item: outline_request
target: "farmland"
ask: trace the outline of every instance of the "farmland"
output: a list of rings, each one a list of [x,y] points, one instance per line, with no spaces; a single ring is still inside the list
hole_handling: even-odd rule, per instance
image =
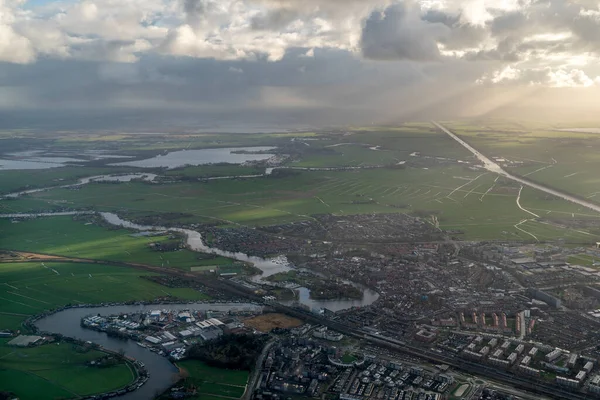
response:
[[[588,210],[529,188],[523,188],[518,205],[519,185],[473,167],[475,161],[471,154],[450,138],[426,124],[412,124],[399,127],[355,128],[347,132],[276,134],[224,135],[217,146],[247,145],[255,138],[254,145],[280,145],[293,155],[283,166],[297,169],[280,170],[272,176],[240,180],[194,181],[200,177],[261,173],[261,168],[230,165],[214,165],[157,171],[164,183],[156,184],[134,182],[119,184],[93,183],[77,189],[56,189],[1,203],[0,212],[7,213],[63,209],[90,209],[115,212],[124,217],[141,218],[168,213],[181,215],[170,222],[179,224],[206,223],[228,226],[244,225],[254,227],[311,219],[312,215],[330,213],[338,215],[401,212],[425,218],[442,229],[463,233],[461,237],[468,239],[490,239],[541,240],[561,238],[576,242],[591,242],[600,232],[595,228],[572,228],[565,220],[596,220],[600,216]],[[600,187],[593,175],[594,147],[581,146],[582,157],[560,154],[565,140],[587,140],[593,134],[557,132],[549,128],[530,125],[508,125],[491,121],[487,125],[449,124],[486,153],[518,162],[508,165],[512,171],[592,199]],[[189,148],[216,146],[215,135],[177,135],[169,146],[188,140]],[[182,252],[167,262],[171,266],[185,265],[200,267],[207,264],[188,259]],[[138,144],[147,143],[155,147],[164,143],[130,134],[126,139]],[[150,252],[141,257],[138,253],[134,258],[157,264],[156,255]],[[577,171],[570,164],[584,161],[593,164],[585,165],[586,172]],[[564,182],[560,183],[554,173],[559,170]],[[541,217],[533,219],[526,209]],[[380,168],[344,170],[371,166]],[[590,186],[585,194],[581,185]],[[187,181],[168,181],[172,177]],[[297,168],[318,168],[309,171]],[[121,261],[128,259],[120,254]]]
[[[38,263],[0,263],[0,299],[0,314],[17,314],[21,319],[69,304],[83,304],[109,302],[148,301],[169,296],[189,300],[199,300],[206,299],[205,295],[195,290],[182,288],[168,288],[142,278],[149,273],[129,268],[96,264],[48,262]],[[0,329],[15,329],[18,325],[18,318],[5,318],[0,318]]]
[[[10,347],[6,345],[7,340],[3,338],[0,342],[0,380],[3,384],[2,389],[12,391],[24,400],[35,400],[43,398],[71,398],[105,392],[123,387],[130,383],[134,378],[133,372],[127,364],[120,362],[108,367],[103,368],[91,367],[87,363],[105,356],[102,352],[67,343],[59,343],[48,344],[31,348],[22,348]]]
[[[467,125],[455,123],[448,125],[455,128],[456,133],[487,155],[504,159],[511,163],[506,167],[510,172],[524,176],[530,179],[567,192],[596,203],[600,201],[596,196],[600,191],[600,179],[596,172],[600,166],[600,134],[591,132],[574,132],[558,130],[559,126],[546,126],[542,124],[522,126],[513,124],[504,125],[484,124]]]
[[[25,190],[52,186],[56,186],[76,183],[79,178],[108,174],[113,174],[129,172],[131,169],[121,167],[117,168],[111,167],[90,167],[84,168],[67,166],[68,167],[32,170],[18,170],[0,171],[0,194],[4,194],[21,190]]]
[[[292,155],[282,166],[296,169],[284,169],[265,177],[198,182],[195,178],[260,173],[263,169],[253,167],[229,165],[211,165],[159,171],[159,184],[132,182],[119,184],[93,183],[77,189],[55,189],[0,203],[0,213],[69,209],[73,210],[90,209],[115,212],[122,216],[135,219],[152,217],[162,222],[160,214],[170,214],[169,224],[207,223],[225,226],[264,226],[311,219],[311,215],[331,213],[339,215],[401,212],[425,218],[442,229],[464,232],[460,238],[473,239],[545,240],[560,238],[576,242],[591,242],[600,232],[596,228],[570,229],[566,219],[596,220],[600,215],[562,200],[552,198],[531,188],[523,188],[518,206],[519,185],[473,167],[475,161],[470,153],[449,137],[426,124],[412,124],[399,127],[355,128],[347,132],[232,135],[224,135],[218,145],[279,145]],[[502,156],[522,159],[537,155],[509,133],[493,133],[492,129],[511,129],[521,133],[526,128],[492,123],[481,132],[479,126],[454,123],[457,131],[496,156],[502,148],[511,153]],[[168,145],[190,139],[191,148],[216,146],[215,135],[182,135]],[[201,267],[205,264],[177,252],[161,256],[175,258],[167,264]],[[130,135],[132,143],[158,145],[155,139]],[[537,170],[541,166],[522,163],[514,166],[523,174]],[[147,252],[141,258],[139,253],[134,258],[157,264],[156,253]],[[528,140],[551,140],[535,131]],[[534,173],[542,177],[563,164]],[[541,216],[534,220],[523,208]],[[578,183],[566,188],[578,192]],[[379,168],[344,170],[370,166]],[[569,175],[571,169],[565,169],[563,176]],[[317,170],[303,170],[297,168],[317,168]],[[118,259],[127,260],[121,252]],[[542,161],[551,162],[547,156]]]
[[[5,219],[0,221],[0,246],[5,249],[25,251],[79,258],[133,263],[167,267],[189,270],[193,267],[220,265],[225,266],[230,265],[232,261],[226,258],[210,256],[184,249],[179,249],[172,251],[158,251],[163,246],[172,245],[178,247],[181,239],[171,238],[167,235],[155,236],[139,236],[128,230],[109,228],[90,222],[86,219],[76,220],[69,216],[61,217],[55,217],[32,219],[14,223]]]
[[[443,167],[365,170],[355,171],[302,171],[283,177],[270,177],[236,181],[191,182],[156,185],[129,183],[109,197],[103,195],[114,185],[102,184],[88,185],[77,191],[58,189],[33,195],[20,200],[9,202],[11,210],[20,209],[43,210],[56,201],[65,200],[60,206],[77,210],[91,206],[99,210],[116,211],[123,215],[143,216],[163,212],[182,212],[189,216],[184,222],[216,222],[224,225],[239,224],[251,226],[270,225],[293,221],[310,219],[313,214],[333,213],[341,215],[380,212],[404,212],[427,218],[435,217],[442,229],[463,230],[467,238],[489,239],[496,238],[527,239],[527,235],[515,229],[514,225],[527,218],[528,214],[519,208],[516,201],[520,189],[512,182],[501,179],[490,173],[475,171],[456,165],[447,165]],[[598,218],[593,212],[565,201],[550,198],[535,190],[526,187],[522,192],[521,205],[525,208],[539,211],[547,217],[565,217]],[[553,238],[566,236],[578,240],[588,236],[565,231],[560,227],[546,225],[541,228],[544,237]]]
[[[125,386],[133,380],[134,376],[128,365],[121,363],[105,368],[99,368],[85,365],[89,362],[105,356],[102,352],[86,349],[67,343],[59,343],[44,345],[32,348],[13,348],[1,343],[0,348],[2,355],[0,359],[0,381],[2,381],[2,389],[12,391],[24,400],[35,400],[43,398],[69,398],[105,392]]]
[[[208,366],[201,361],[191,360],[188,360],[177,363],[178,367],[184,370],[187,376],[185,383],[187,385],[193,385],[197,387],[198,393],[193,399],[203,399],[213,397],[222,398],[239,399],[244,393],[249,374],[247,371],[238,371],[215,368]]]

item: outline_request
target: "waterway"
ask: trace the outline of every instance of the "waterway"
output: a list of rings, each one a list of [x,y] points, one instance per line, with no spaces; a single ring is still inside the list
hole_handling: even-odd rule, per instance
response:
[[[110,224],[130,229],[142,231],[172,231],[184,234],[189,248],[195,251],[217,255],[234,259],[240,261],[251,263],[262,271],[262,274],[254,277],[254,281],[258,281],[272,275],[282,272],[291,271],[293,267],[285,256],[281,256],[269,259],[248,255],[240,252],[235,253],[207,246],[203,241],[200,232],[182,228],[170,228],[158,226],[148,226],[136,224],[132,222],[124,220],[114,213],[99,213]],[[370,305],[378,299],[379,293],[349,281],[344,282],[354,285],[363,290],[363,299],[314,300],[310,298],[310,290],[303,287],[299,287],[299,302],[313,309],[319,309],[326,308],[332,311],[338,311],[354,307]],[[290,304],[293,302],[284,302],[284,304]]]
[[[437,122],[432,122],[436,127],[444,132],[468,150],[474,155],[483,163],[483,167],[487,170],[517,182],[521,184],[544,192],[570,202],[600,213],[600,206],[587,201],[556,190],[511,174],[507,172],[499,165],[474,148],[469,144]]]
[[[249,309],[261,310],[261,306],[247,303],[230,303],[226,304],[185,304],[175,305],[171,304],[157,305],[129,305],[66,309],[37,321],[36,325],[41,331],[55,333],[85,341],[96,343],[106,349],[114,351],[124,351],[126,356],[136,359],[144,363],[149,373],[150,378],[142,388],[118,398],[126,400],[147,400],[168,389],[173,383],[173,376],[177,373],[177,369],[168,359],[141,347],[131,340],[122,340],[110,337],[104,333],[82,328],[80,324],[81,318],[93,314],[110,315],[148,311],[156,309],[211,311],[223,311]]]
[[[74,184],[68,184],[59,186],[55,186],[33,189],[10,193],[0,197],[9,198],[16,198],[25,195],[32,194],[49,190],[71,188],[85,185],[94,182],[130,182],[133,180],[141,180],[151,182],[157,178],[157,174],[145,173],[131,173],[133,174],[101,175],[82,178]]]
[[[116,166],[129,166],[145,168],[173,168],[182,167],[188,165],[192,166],[217,163],[222,163],[241,164],[245,162],[266,160],[272,157],[273,154],[261,153],[275,149],[275,147],[246,147],[244,148],[226,148],[187,150],[176,151],[144,160],[130,161],[110,164]]]
[[[290,271],[294,268],[284,255],[268,259],[249,255],[239,252],[232,252],[208,246],[203,242],[201,233],[193,230],[181,228],[171,228],[159,226],[140,225],[123,219],[114,213],[102,212],[100,214],[106,222],[112,225],[143,232],[152,231],[161,232],[168,231],[182,233],[186,238],[186,242],[190,250],[217,255],[252,264],[262,271],[261,275],[254,276],[253,281],[258,282],[267,277],[278,273]],[[303,287],[296,288],[299,295],[298,302],[307,306],[312,310],[325,308],[332,311],[339,311],[351,308],[370,305],[380,297],[378,293],[357,283],[348,280],[342,282],[353,285],[363,290],[363,299],[350,299],[316,300],[310,298],[310,289]],[[59,216],[90,215],[96,213],[91,211],[72,211],[70,212],[42,213],[0,214],[0,218],[29,218]],[[287,301],[282,304],[290,305],[295,301]]]

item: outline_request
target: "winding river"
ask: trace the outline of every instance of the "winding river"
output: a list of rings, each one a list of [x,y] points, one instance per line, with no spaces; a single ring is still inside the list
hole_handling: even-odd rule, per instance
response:
[[[43,332],[57,333],[78,339],[95,343],[109,350],[118,351],[123,350],[127,356],[144,363],[150,375],[150,379],[140,388],[121,397],[127,400],[146,400],[167,389],[172,385],[177,369],[168,359],[139,346],[134,341],[111,338],[104,333],[82,328],[79,323],[82,317],[92,314],[109,315],[155,309],[173,309],[212,310],[219,311],[252,307],[260,309],[259,305],[231,303],[225,304],[140,305],[120,306],[110,306],[66,309],[36,321],[36,326]],[[110,224],[129,229],[141,231],[172,231],[185,235],[187,244],[191,250],[218,255],[253,264],[262,271],[262,275],[255,276],[255,281],[277,273],[289,271],[292,267],[285,256],[269,259],[231,252],[207,246],[203,241],[200,233],[190,229],[140,225],[123,219],[114,213],[100,212],[101,217]],[[311,299],[309,289],[299,287],[299,302],[313,309],[326,308],[334,312],[356,306],[363,306],[371,304],[380,296],[374,291],[351,282],[346,282],[359,286],[364,292],[363,298],[359,300],[344,299],[320,301]],[[151,174],[131,174],[120,176],[105,176],[85,178],[73,185],[66,185],[62,187],[80,186],[95,181],[128,181],[135,179],[153,180],[155,176]],[[0,218],[26,218],[94,214],[96,212],[82,211],[71,212],[7,214],[0,214]],[[52,188],[45,188],[10,194],[4,197],[15,197]],[[265,174],[270,174],[273,169],[268,169]],[[293,302],[283,302],[289,304]]]
[[[166,358],[139,346],[132,340],[122,340],[110,337],[103,333],[80,327],[80,319],[91,314],[111,315],[123,313],[130,313],[158,309],[211,311],[225,311],[247,309],[254,309],[258,311],[263,307],[257,305],[244,303],[202,304],[129,305],[66,309],[36,321],[35,325],[43,332],[55,333],[85,341],[96,343],[106,349],[114,351],[124,351],[125,355],[143,362],[149,374],[149,379],[142,387],[136,390],[118,398],[128,400],[145,400],[152,399],[158,393],[162,393],[172,385],[174,376],[177,372],[176,367]]]
[[[226,257],[240,261],[251,263],[262,271],[261,275],[254,276],[253,281],[258,282],[264,278],[279,273],[294,269],[285,256],[268,259],[248,255],[244,253],[227,251],[207,246],[203,241],[200,233],[193,230],[181,228],[170,228],[159,226],[140,225],[123,219],[113,213],[101,212],[99,213],[106,222],[112,225],[128,229],[140,231],[156,231],[161,232],[168,231],[182,233],[186,238],[186,243],[191,250]],[[334,312],[350,308],[370,305],[380,297],[377,292],[351,281],[345,281],[345,283],[351,284],[363,290],[363,299],[355,299],[315,300],[310,298],[310,290],[303,287],[298,288],[299,296],[298,301],[312,309],[327,309]],[[43,213],[30,213],[0,214],[0,218],[29,218],[59,216],[90,215],[96,213],[91,211],[73,211],[69,212]],[[293,301],[285,301],[281,303],[291,305]]]
[[[196,231],[182,228],[171,228],[156,226],[147,226],[136,224],[132,222],[124,220],[114,213],[102,212],[100,214],[108,223],[125,228],[142,231],[171,231],[185,234],[188,247],[195,251],[217,255],[251,263],[262,271],[262,275],[258,275],[253,279],[256,281],[277,273],[289,271],[293,269],[285,256],[269,259],[252,256],[238,252],[235,253],[207,246],[203,241],[200,233]],[[332,311],[338,311],[350,308],[356,306],[363,306],[371,304],[379,298],[378,293],[367,288],[359,286],[352,282],[347,282],[363,289],[363,298],[359,300],[346,299],[326,300],[314,300],[310,298],[310,291],[306,288],[299,288],[299,302],[313,309],[321,309],[325,308]],[[289,304],[292,302],[283,302]]]

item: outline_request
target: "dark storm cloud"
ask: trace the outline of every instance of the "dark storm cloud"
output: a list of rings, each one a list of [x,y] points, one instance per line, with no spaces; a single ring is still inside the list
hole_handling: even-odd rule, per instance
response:
[[[390,6],[382,12],[374,11],[366,21],[362,31],[361,40],[361,47],[363,56],[370,59],[381,60],[397,60],[434,61],[440,59],[440,53],[437,44],[438,39],[446,33],[448,29],[443,23],[431,23],[421,19],[418,10],[401,3]]]
[[[457,24],[460,20],[460,14],[450,14],[444,11],[436,9],[430,9],[423,14],[421,18],[425,21],[432,23],[441,23],[449,27],[452,27]]]
[[[251,21],[251,28],[257,30],[280,30],[284,28],[292,22],[299,16],[296,10],[283,8],[270,11],[264,15],[253,17]]]
[[[493,19],[490,25],[490,31],[492,35],[497,36],[502,36],[520,31],[527,26],[528,22],[527,16],[522,12],[516,11],[505,14],[499,16]]]
[[[206,14],[209,10],[205,0],[182,0],[183,10],[185,14],[187,23],[192,25],[197,24],[204,19]]]

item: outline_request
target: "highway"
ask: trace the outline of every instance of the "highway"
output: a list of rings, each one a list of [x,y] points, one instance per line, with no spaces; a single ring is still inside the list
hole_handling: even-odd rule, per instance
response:
[[[432,123],[439,129],[448,135],[476,156],[483,164],[485,169],[522,184],[544,192],[589,209],[600,213],[600,206],[559,191],[550,188],[509,173],[504,170],[497,164],[474,148],[455,134],[437,122],[433,121]]]

